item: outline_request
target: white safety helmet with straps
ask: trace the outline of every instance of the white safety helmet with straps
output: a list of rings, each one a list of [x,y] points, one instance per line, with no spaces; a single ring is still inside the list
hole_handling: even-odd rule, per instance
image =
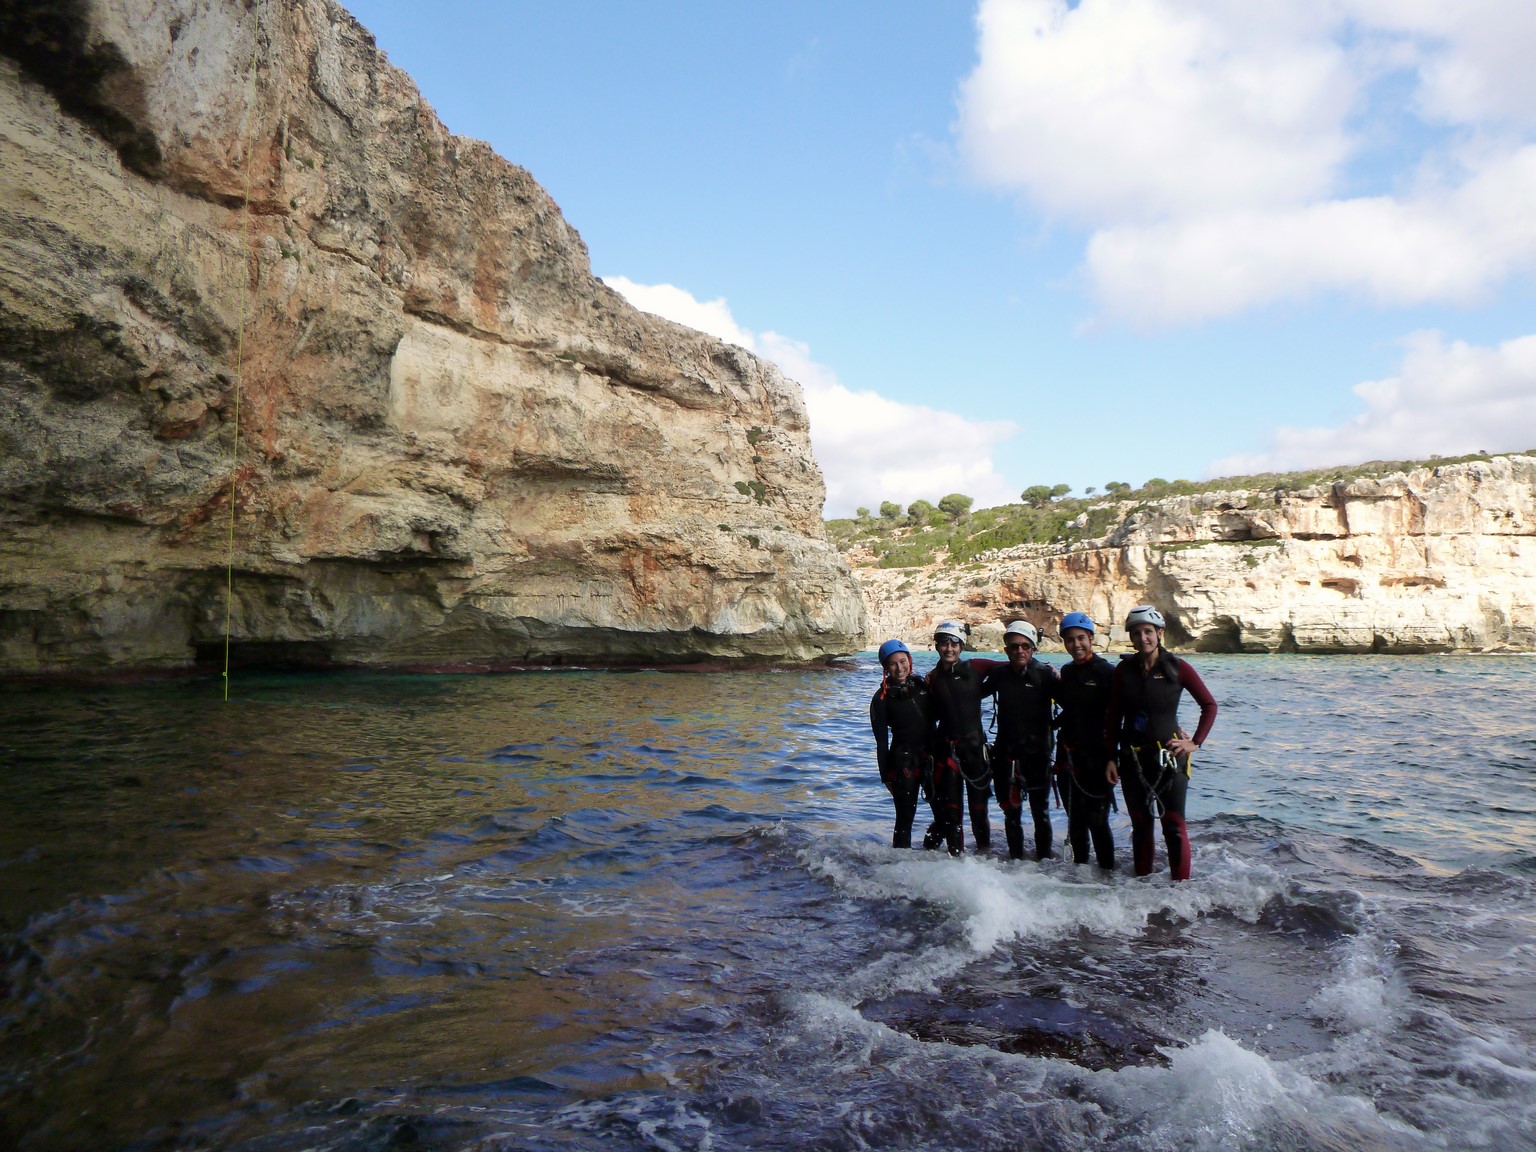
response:
[[[1004,635],[1005,643],[1009,636],[1019,636],[1026,640],[1033,646],[1038,647],[1039,639],[1038,630],[1029,622],[1017,619],[1006,626]]]
[[[962,625],[952,620],[947,620],[940,623],[934,630],[933,637],[935,643],[941,638],[951,638],[957,640],[963,646],[966,641],[966,635]]]
[[[1125,626],[1127,631],[1139,624],[1150,624],[1160,630],[1164,629],[1166,625],[1164,616],[1156,607],[1149,605],[1139,605],[1131,610],[1126,619]]]

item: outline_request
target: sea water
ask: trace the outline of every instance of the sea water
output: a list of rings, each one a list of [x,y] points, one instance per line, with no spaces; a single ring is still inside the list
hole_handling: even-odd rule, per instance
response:
[[[1195,657],[1222,711],[1194,770],[1189,807],[1194,877],[1132,876],[1124,814],[1113,817],[1122,870],[889,849],[891,802],[877,779],[866,710],[879,670],[868,655],[844,670],[702,674],[559,672],[471,677],[236,675],[227,705],[208,681],[103,689],[5,689],[0,739],[0,1146],[24,1149],[1237,1149],[1536,1149],[1536,661],[1519,658]]]

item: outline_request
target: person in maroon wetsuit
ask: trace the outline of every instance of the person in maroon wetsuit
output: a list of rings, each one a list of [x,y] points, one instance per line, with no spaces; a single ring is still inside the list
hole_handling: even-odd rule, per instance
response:
[[[1119,780],[1131,819],[1134,873],[1138,876],[1151,874],[1154,860],[1153,809],[1161,818],[1172,880],[1189,879],[1191,862],[1185,815],[1190,756],[1206,740],[1217,714],[1217,703],[1191,665],[1162,648],[1165,620],[1157,607],[1143,605],[1132,609],[1125,623],[1134,651],[1121,659],[1112,678],[1105,720],[1106,743],[1119,754],[1106,765],[1109,782]],[[1200,708],[1200,718],[1192,738],[1180,730],[1176,716],[1180,695],[1187,690]]]
[[[956,621],[943,621],[935,630],[934,640],[940,662],[928,674],[927,683],[934,706],[942,749],[935,762],[935,816],[943,812],[923,844],[934,848],[942,838],[953,856],[963,851],[960,799],[962,790],[967,793],[975,850],[982,853],[990,849],[990,827],[986,802],[991,793],[990,775],[980,701],[987,693],[982,680],[989,671],[1002,667],[1005,662],[985,659],[960,660],[966,633]]]
[[[912,675],[911,652],[903,642],[893,638],[880,646],[879,655],[884,672],[880,688],[875,692],[870,705],[870,721],[876,744],[877,762],[881,779],[891,793],[895,807],[892,848],[910,848],[912,829],[920,792],[926,780],[931,779],[937,737],[928,689],[924,681]]]

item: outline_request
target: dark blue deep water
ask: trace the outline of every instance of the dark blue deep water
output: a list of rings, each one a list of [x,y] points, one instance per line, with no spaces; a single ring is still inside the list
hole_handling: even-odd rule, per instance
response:
[[[1223,710],[1192,778],[1193,881],[1183,885],[1072,866],[894,851],[865,717],[879,672],[867,656],[851,671],[691,674],[570,672],[472,677],[237,675],[228,705],[208,681],[107,689],[3,689],[0,722],[0,1147],[25,1149],[1013,1149],[1536,1149],[1536,659],[1196,657]]]

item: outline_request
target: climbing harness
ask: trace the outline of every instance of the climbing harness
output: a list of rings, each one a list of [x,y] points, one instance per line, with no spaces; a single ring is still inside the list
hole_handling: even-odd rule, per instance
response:
[[[1148,808],[1154,818],[1161,819],[1166,813],[1166,805],[1160,793],[1172,782],[1174,774],[1181,772],[1188,778],[1192,769],[1187,766],[1181,768],[1178,757],[1159,742],[1151,745],[1124,745],[1134,760],[1137,774],[1147,794]],[[1156,748],[1157,754],[1157,767],[1155,780],[1149,780],[1142,751]]]
[[[978,755],[966,757],[960,756],[959,741],[951,741],[951,760],[958,768],[962,776],[970,786],[978,789],[988,786],[991,780],[991,772],[986,742],[981,742],[978,746]],[[969,763],[980,764],[979,773],[973,776],[969,768]],[[967,742],[968,751],[972,746]]]
[[[1059,785],[1060,775],[1065,775],[1069,783],[1068,796],[1078,792],[1090,800],[1097,801],[1110,800],[1112,810],[1118,812],[1119,810],[1114,786],[1107,783],[1103,792],[1096,792],[1083,785],[1077,774],[1069,748],[1063,747],[1061,751],[1066,767],[1066,773],[1057,775],[1058,801],[1062,800]],[[1062,807],[1070,811],[1070,805],[1063,802]]]

